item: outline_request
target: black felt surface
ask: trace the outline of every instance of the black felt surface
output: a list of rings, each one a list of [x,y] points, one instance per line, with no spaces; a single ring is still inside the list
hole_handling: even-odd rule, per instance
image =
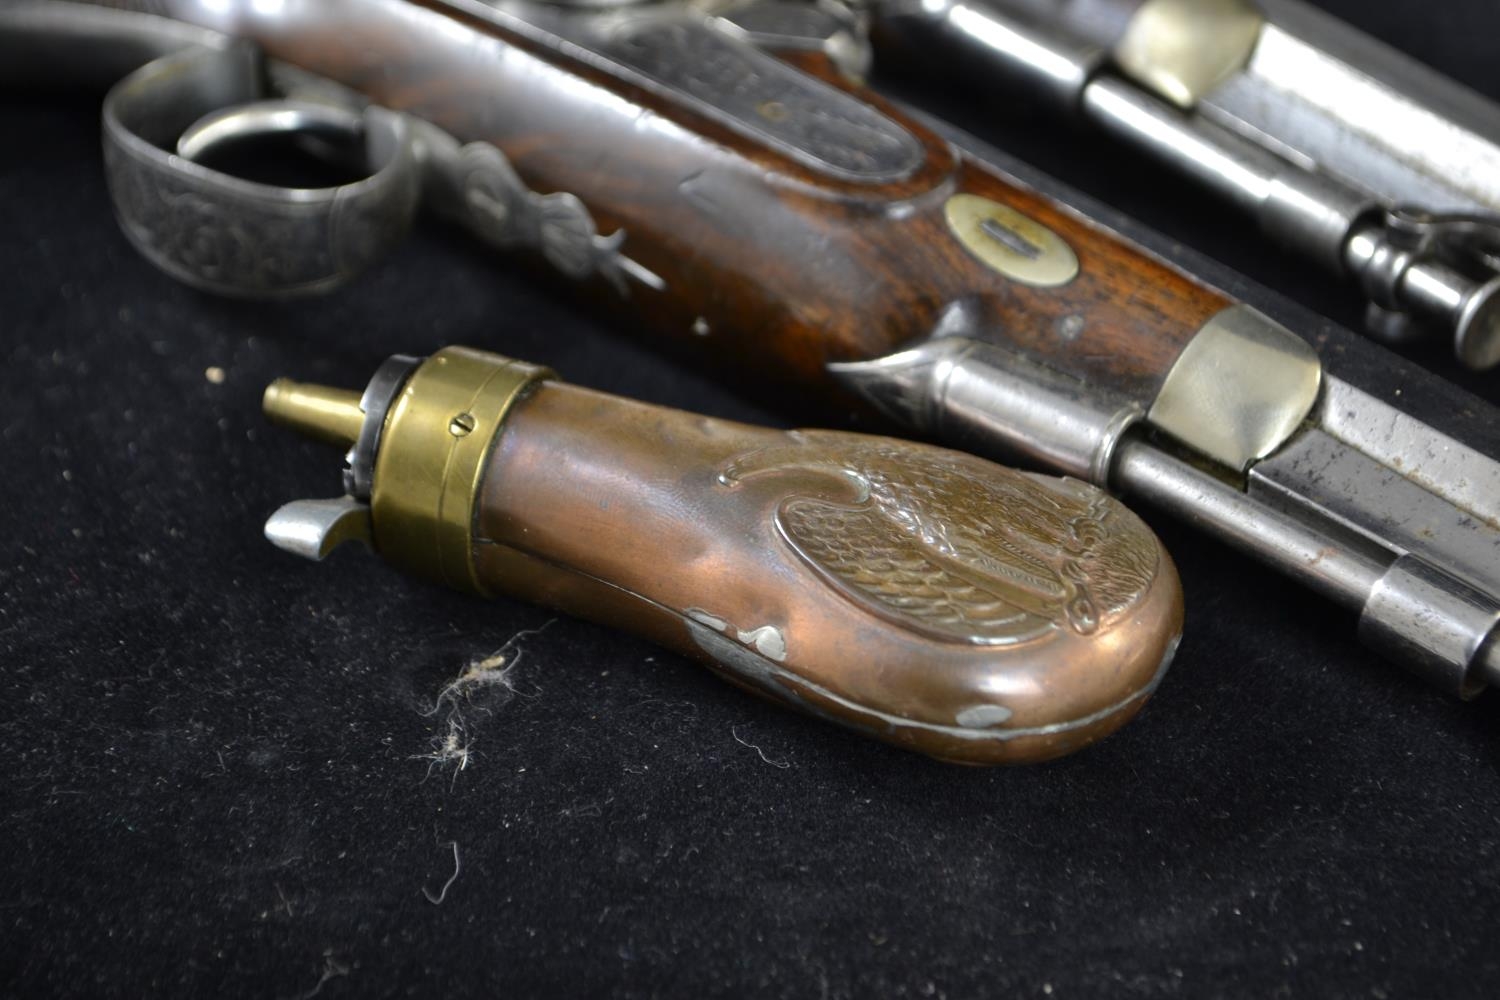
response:
[[[1250,564],[1156,517],[1188,587],[1189,630],[1174,670],[1140,719],[1089,752],[1041,768],[980,771],[945,767],[769,707],[641,641],[567,619],[521,639],[513,696],[496,691],[463,706],[470,754],[463,770],[427,758],[448,728],[433,699],[465,665],[554,618],[536,607],[464,598],[402,577],[356,550],[317,567],[274,552],[259,536],[262,519],[286,498],[335,493],[337,457],[261,421],[260,389],[278,374],[357,385],[386,354],[473,342],[554,366],[574,381],[723,416],[779,423],[789,410],[732,395],[497,268],[461,240],[425,231],[388,263],[332,299],[275,308],[222,302],[173,285],[128,248],[109,217],[91,105],[14,99],[0,108],[0,696],[0,991],[16,995],[503,996],[1493,996],[1500,981],[1493,922],[1500,917],[1500,714],[1494,694],[1462,706],[1374,660],[1352,641],[1352,621]],[[1203,222],[1200,201],[1105,148],[1077,138],[1052,146],[1061,172],[1266,277],[1290,266]],[[1492,59],[1497,20],[1485,2],[1364,5],[1340,11],[1500,96]],[[1333,314],[1349,305],[1326,291],[1313,302]]]

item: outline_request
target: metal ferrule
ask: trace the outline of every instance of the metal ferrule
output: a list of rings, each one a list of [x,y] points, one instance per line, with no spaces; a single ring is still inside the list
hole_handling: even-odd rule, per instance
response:
[[[1128,429],[1144,416],[1139,406],[1124,400],[1115,400],[1068,377],[1012,353],[977,344],[960,363],[952,364],[942,389],[938,430],[950,439],[963,442],[998,441],[1005,453],[1021,456],[1027,464],[1056,470],[1108,488],[1115,450]]]
[[[963,337],[949,336],[926,340],[908,350],[873,361],[829,365],[831,370],[893,416],[964,449],[1003,457],[1108,487],[1114,452],[1127,430],[1144,415],[1141,407],[1127,400],[1119,400],[1014,352]]]

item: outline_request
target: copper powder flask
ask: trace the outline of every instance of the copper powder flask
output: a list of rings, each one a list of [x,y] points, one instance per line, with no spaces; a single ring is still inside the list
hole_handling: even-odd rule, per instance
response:
[[[1159,540],[1136,516],[1102,491],[1078,481],[1014,471],[966,454],[896,439],[840,432],[769,430],[653,406],[562,383],[544,369],[485,352],[452,346],[424,360],[397,356],[383,365],[363,394],[278,380],[265,393],[270,418],[349,449],[344,498],[288,503],[265,526],[268,539],[298,554],[320,559],[343,540],[360,539],[400,568],[479,594],[513,596],[637,633],[709,665],[730,681],[774,700],[908,749],[957,763],[990,764],[1046,760],[1077,750],[1117,729],[1138,711],[1165,672],[1182,630],[1180,578]]]

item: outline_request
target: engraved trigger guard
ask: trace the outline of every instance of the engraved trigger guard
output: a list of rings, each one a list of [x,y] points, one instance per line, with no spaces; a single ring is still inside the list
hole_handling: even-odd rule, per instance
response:
[[[409,119],[373,105],[358,112],[332,104],[269,100],[260,52],[250,43],[232,43],[221,49],[194,46],[147,63],[113,86],[104,102],[103,125],[106,178],[119,220],[130,241],[150,260],[172,276],[202,290],[241,297],[280,298],[326,291],[348,280],[393,247],[408,231],[423,186],[420,156]],[[351,183],[321,188],[293,188],[248,181],[194,161],[225,142],[274,133],[294,133],[325,141],[334,138],[362,151],[357,165],[369,174]]]
[[[633,284],[659,290],[665,286],[657,275],[622,253],[623,231],[602,235],[583,201],[567,191],[542,195],[529,189],[500,150],[485,142],[464,143],[425,121],[363,102],[340,103],[343,89],[311,77],[293,88],[314,98],[272,99],[259,49],[249,42],[233,42],[223,49],[192,47],[155,60],[120,81],[104,100],[105,173],[121,225],[134,245],[161,269],[196,288],[237,297],[282,298],[326,291],[348,281],[405,237],[420,202],[497,249],[531,251],[574,281],[598,277],[625,297]],[[314,152],[341,162],[355,149],[353,166],[368,176],[347,184],[322,188],[292,188],[254,182],[212,169],[198,160],[229,141],[291,133],[309,141]]]

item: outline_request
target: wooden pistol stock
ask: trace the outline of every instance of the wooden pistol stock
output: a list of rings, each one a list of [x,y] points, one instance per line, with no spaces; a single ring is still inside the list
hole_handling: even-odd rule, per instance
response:
[[[364,99],[436,126],[459,145],[432,151],[438,206],[499,247],[526,245],[621,309],[716,361],[813,385],[828,383],[827,363],[881,357],[939,328],[1019,350],[1071,376],[1148,405],[1184,343],[1229,302],[1218,294],[959,151],[935,133],[847,77],[823,50],[745,44],[743,28],[688,8],[620,7],[605,15],[586,8],[447,0],[326,0],[277,4],[153,0],[130,4],[255,41],[270,57],[347,87]]]

